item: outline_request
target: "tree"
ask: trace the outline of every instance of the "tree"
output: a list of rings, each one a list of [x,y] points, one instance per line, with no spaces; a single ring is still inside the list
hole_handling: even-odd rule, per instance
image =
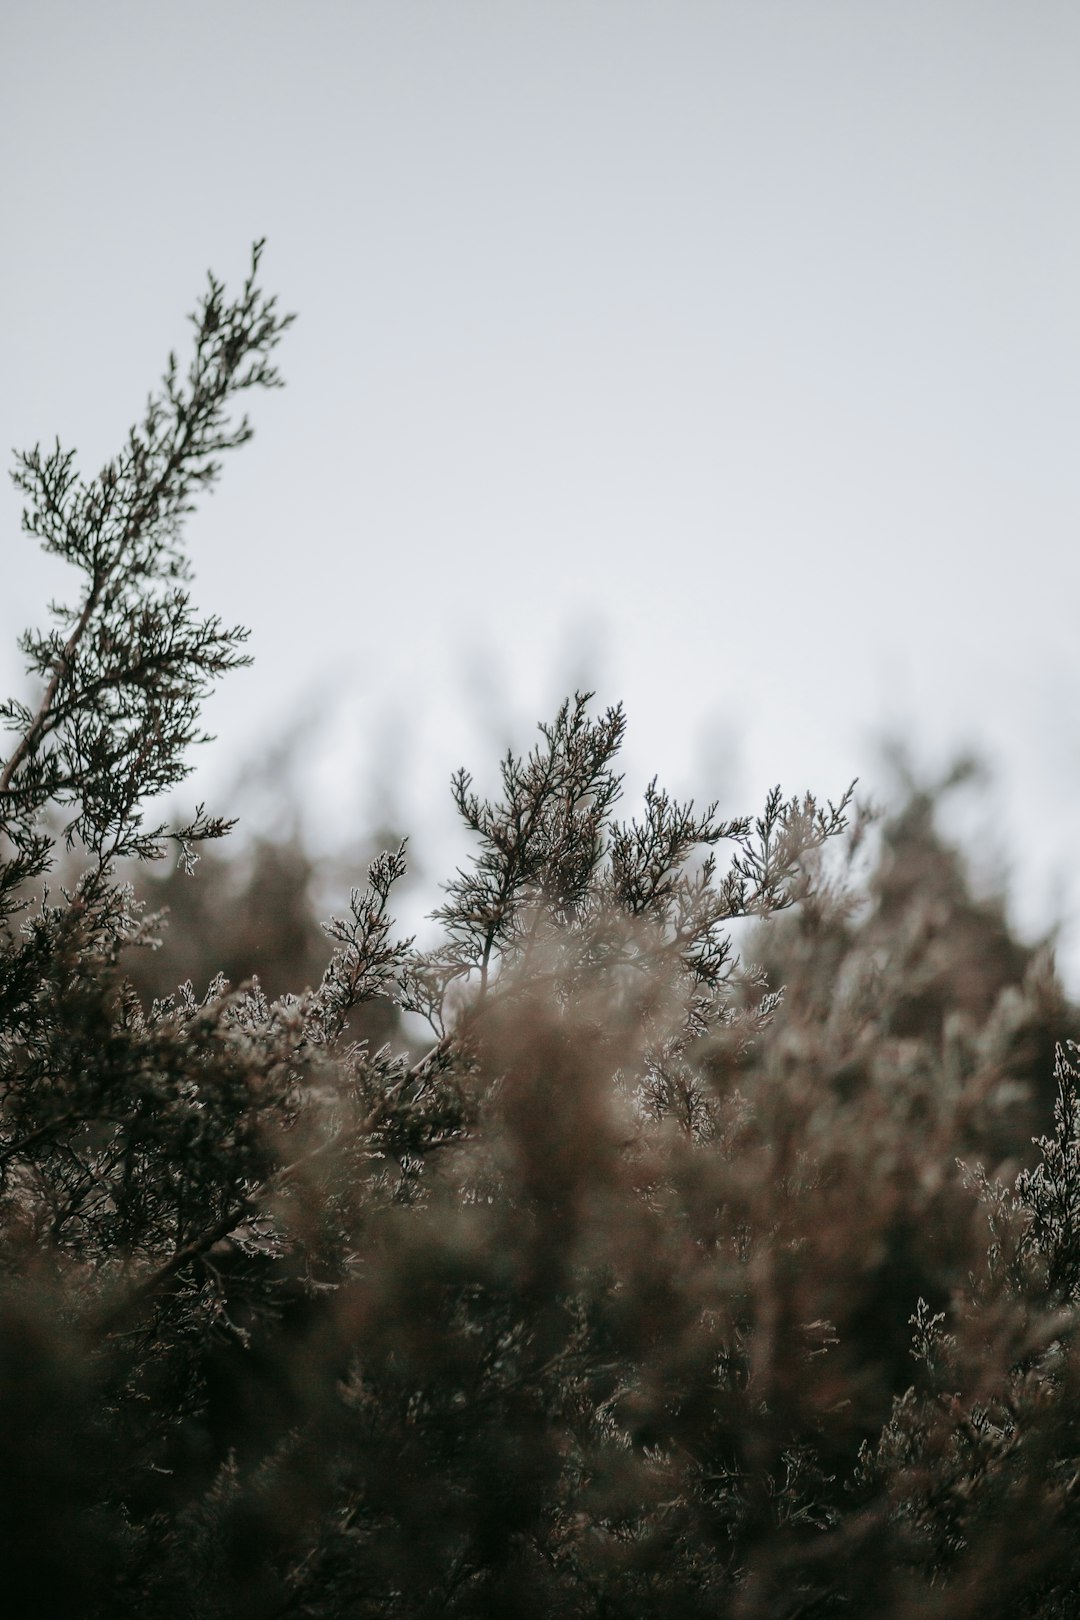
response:
[[[256,286],[260,250],[235,302],[214,279],[195,316],[195,359],[182,377],[174,360],[122,454],[88,482],[61,448],[19,458],[25,529],[80,570],[83,591],[50,632],[23,638],[40,699],[3,710],[15,741],[0,773],[0,1401],[7,1443],[0,1506],[9,1612],[79,1616],[706,1616],[1067,1614],[1076,1589],[1077,1280],[1080,1270],[1076,1074],[1061,1055],[1056,1120],[1036,1163],[1008,1181],[954,1163],[991,1088],[1009,1079],[1009,1022],[992,996],[950,1021],[947,972],[932,1017],[902,983],[925,986],[883,900],[868,928],[830,854],[859,840],[850,791],[835,804],[771,793],[759,817],[725,820],[649,786],[639,814],[619,820],[622,710],[568,700],[524,757],[508,753],[490,799],[461,771],[452,790],[476,853],[448,882],[431,951],[395,937],[391,906],[406,847],[380,855],[327,933],[333,954],[316,987],[271,1000],[256,981],[143,1000],[124,967],[153,931],[116,864],[177,846],[183,867],[229,824],[200,810],[187,826],[144,825],[149,801],[181,780],[207,684],[240,661],[242,633],[193,614],[180,538],[181,519],[251,428],[231,415],[236,394],[279,382],[271,357],[289,322]],[[357,1015],[381,1005],[427,1020],[431,1043],[421,1055],[359,1037]],[[732,923],[766,918],[787,995],[734,954]],[[55,897],[45,885],[64,841],[83,868]]]

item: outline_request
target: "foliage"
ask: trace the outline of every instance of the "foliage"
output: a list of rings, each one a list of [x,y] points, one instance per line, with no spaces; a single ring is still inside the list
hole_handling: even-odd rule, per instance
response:
[[[8,1613],[98,1617],[689,1616],[1071,1615],[1078,1592],[1080,1173],[1075,1062],[1060,1050],[1054,1125],[1017,1170],[1044,1052],[1071,1019],[1045,954],[1012,950],[1002,915],[974,901],[933,831],[928,797],[886,826],[870,881],[854,877],[867,826],[851,805],[771,794],[758,818],[725,820],[649,787],[640,814],[619,819],[622,711],[567,701],[527,756],[507,755],[492,799],[461,772],[452,791],[477,853],[446,885],[439,944],[424,953],[396,935],[391,912],[406,850],[382,855],[327,931],[331,958],[314,986],[271,999],[256,980],[141,996],[125,969],[153,928],[116,867],[226,830],[201,810],[187,827],[143,826],[147,802],[180,779],[207,683],[237,662],[240,633],[196,618],[184,590],[179,521],[249,427],[228,414],[237,392],[278,381],[269,359],[287,323],[250,277],[234,304],[214,280],[196,316],[195,358],[183,383],[174,361],[123,455],[85,484],[67,451],[19,459],[26,528],[83,572],[83,594],[51,633],[23,640],[41,701],[4,709],[15,740],[0,777],[0,1400],[6,1444],[0,1503]],[[376,1006],[428,1020],[427,1051],[365,1039],[356,1018]],[[64,837],[84,869],[55,899],[42,886]],[[756,920],[757,970],[737,959],[731,930]]]

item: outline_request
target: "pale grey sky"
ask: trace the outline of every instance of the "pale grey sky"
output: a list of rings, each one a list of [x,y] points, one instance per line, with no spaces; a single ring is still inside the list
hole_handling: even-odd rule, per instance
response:
[[[531,727],[583,673],[630,711],[630,771],[752,809],[770,783],[837,794],[854,775],[873,781],[880,732],[904,729],[917,757],[940,763],[956,745],[979,745],[999,770],[1004,846],[1020,867],[1027,918],[1080,902],[1072,843],[1080,768],[1075,612],[1080,508],[1080,9],[1073,0],[497,1],[272,0],[6,0],[0,9],[0,132],[7,242],[0,266],[0,443],[22,446],[60,434],[92,472],[120,443],[212,267],[235,285],[255,236],[269,237],[264,280],[301,317],[281,353],[288,391],[253,402],[257,433],[188,530],[202,606],[251,625],[256,667],[221,689],[193,792],[209,794],[332,680],[341,715],[313,744],[313,824],[326,839],[353,834],[382,791],[420,832],[450,823],[446,778],[454,763],[488,764],[494,739],[529,743]],[[0,677],[19,681],[14,635],[64,583],[20,539],[13,493],[4,518]]]

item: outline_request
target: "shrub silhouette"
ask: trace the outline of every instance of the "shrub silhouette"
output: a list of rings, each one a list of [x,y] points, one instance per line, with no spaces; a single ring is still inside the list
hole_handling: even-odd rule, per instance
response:
[[[214,279],[195,316],[195,359],[182,376],[174,360],[120,457],[87,482],[61,448],[19,458],[26,529],[82,572],[82,594],[51,631],[23,638],[41,698],[3,710],[14,740],[0,775],[0,1396],[5,1444],[0,1507],[8,1613],[154,1617],[622,1616],[1073,1615],[1077,1605],[1080,1156],[1075,1067],[1059,1048],[1056,1111],[1033,1158],[1016,1170],[1054,1037],[1073,1026],[1047,957],[1018,948],[993,909],[977,906],[921,803],[885,829],[884,857],[865,894],[828,857],[861,837],[849,792],[835,804],[771,794],[758,817],[725,821],[650,786],[637,816],[618,818],[622,711],[568,700],[525,756],[507,755],[491,799],[459,773],[452,790],[476,854],[447,884],[433,950],[396,938],[391,913],[405,848],[381,855],[327,932],[332,955],[314,987],[271,998],[257,981],[140,996],[126,969],[151,927],[116,865],[177,845],[182,865],[229,824],[200,810],[186,827],[144,822],[150,800],[181,780],[207,684],[238,662],[242,633],[196,617],[186,592],[180,521],[250,428],[231,414],[237,394],[278,381],[271,357],[288,323],[256,286],[259,253],[235,302]],[[431,1024],[422,1055],[356,1035],[367,1007],[406,1010]],[[758,918],[758,971],[736,959],[730,927]],[[56,895],[45,886],[64,839],[81,869]]]

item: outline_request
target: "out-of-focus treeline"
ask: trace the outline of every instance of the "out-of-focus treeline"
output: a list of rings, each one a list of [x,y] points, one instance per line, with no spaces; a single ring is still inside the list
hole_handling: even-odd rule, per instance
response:
[[[907,775],[868,827],[862,876],[852,882],[851,904],[814,917],[814,949],[803,951],[804,919],[778,918],[748,936],[743,947],[774,988],[784,987],[800,1008],[829,1005],[852,977],[872,973],[881,1023],[895,1041],[938,1043],[952,1029],[1008,1031],[998,1088],[989,1087],[979,1112],[970,1118],[967,1147],[990,1164],[1031,1159],[1031,1138],[1049,1129],[1055,1093],[1054,1053],[1057,1042],[1080,1038],[1080,1010],[1069,1000],[1054,967],[1052,938],[1025,939],[1010,918],[1007,893],[974,880],[980,851],[967,851],[942,828],[942,810],[969,773],[963,766],[932,783]],[[129,950],[124,969],[148,1006],[189,980],[200,996],[218,973],[234,988],[255,980],[268,999],[318,986],[333,950],[322,921],[346,906],[351,885],[361,882],[368,863],[381,849],[397,847],[398,835],[386,827],[340,851],[313,853],[298,813],[278,820],[278,829],[206,845],[191,874],[172,861],[134,867],[130,874],[137,896],[150,913],[161,914],[157,948]],[[376,1044],[403,1035],[394,1005],[378,1000],[353,1010],[353,1034]],[[843,1082],[853,1090],[865,1079],[854,1055]]]
[[[880,1052],[882,1039],[913,1053],[980,1037],[994,1061],[987,1065],[982,1095],[965,1122],[963,1149],[991,1167],[1012,1159],[1032,1161],[1032,1136],[1048,1131],[1055,1099],[1054,1058],[1056,1043],[1080,1038],[1080,1011],[1067,995],[1055,964],[1053,936],[1023,938],[1011,914],[1004,879],[988,880],[983,874],[986,850],[968,849],[942,829],[951,797],[960,789],[978,792],[982,774],[968,760],[931,782],[904,771],[891,802],[869,827],[864,874],[853,883],[849,905],[821,910],[814,904],[757,932],[753,951],[773,987],[785,986],[785,999],[804,1015],[807,1008],[834,1009],[860,986],[869,990],[874,1012],[865,1029],[865,1053]],[[858,1046],[837,1082],[853,1095],[872,1080]]]

